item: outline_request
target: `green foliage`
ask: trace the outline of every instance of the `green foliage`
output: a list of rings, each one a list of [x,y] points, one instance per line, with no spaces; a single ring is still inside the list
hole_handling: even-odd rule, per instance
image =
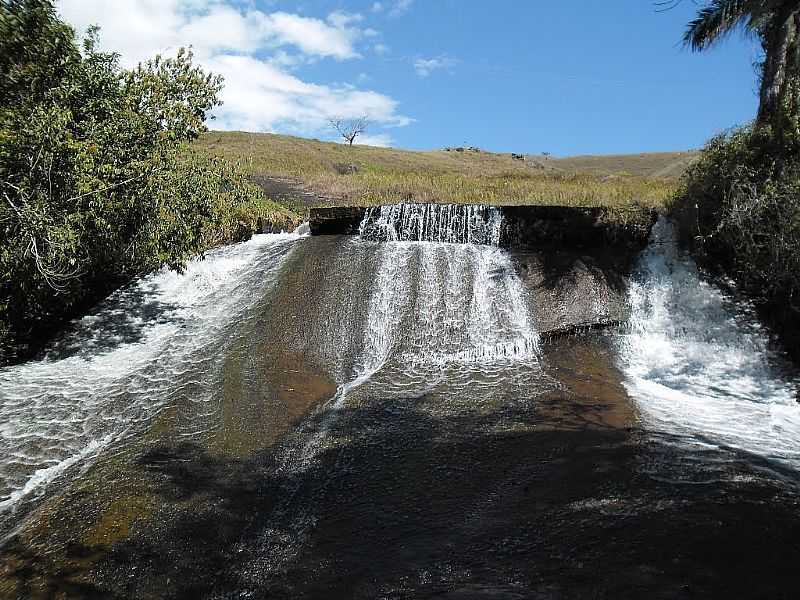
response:
[[[690,22],[684,35],[683,42],[694,50],[704,50],[714,45],[738,28],[744,31],[758,33],[764,26],[765,21],[768,20],[772,9],[771,2],[763,0],[711,0],[699,9],[696,18]]]
[[[0,346],[34,346],[53,325],[88,302],[134,276],[166,265],[180,270],[186,259],[215,243],[248,237],[252,230],[233,226],[230,221],[257,193],[238,168],[195,156],[186,149],[205,129],[206,116],[217,104],[222,81],[193,65],[191,52],[180,50],[175,58],[156,58],[128,71],[119,68],[118,56],[97,50],[97,29],[91,29],[80,50],[69,27],[58,20],[49,1],[43,0],[0,1],[0,307]]]
[[[794,311],[800,310],[800,177],[800,136],[775,135],[769,127],[755,129],[748,127],[715,137],[706,146],[697,162],[687,171],[674,208],[686,230],[692,233],[698,255],[707,265],[720,267],[746,290],[756,297]]]

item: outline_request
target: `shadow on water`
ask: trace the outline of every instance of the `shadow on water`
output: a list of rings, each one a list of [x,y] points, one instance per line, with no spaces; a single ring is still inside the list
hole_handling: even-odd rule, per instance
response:
[[[796,490],[745,467],[752,457],[728,450],[693,450],[673,436],[655,436],[598,422],[597,415],[608,409],[608,401],[553,392],[540,399],[534,412],[507,407],[488,414],[432,415],[425,396],[387,399],[372,398],[366,407],[342,409],[327,433],[332,443],[301,468],[281,468],[285,447],[241,459],[214,456],[197,443],[159,443],[140,454],[130,468],[146,475],[158,500],[158,510],[110,545],[67,544],[65,558],[54,565],[47,553],[32,553],[19,543],[6,547],[5,573],[26,597],[64,592],[69,597],[212,598],[266,597],[287,598],[487,598],[792,597],[800,579]],[[75,502],[78,520],[87,509]],[[516,422],[517,429],[497,427]]]
[[[220,364],[222,400],[202,428],[175,435],[186,419],[176,407],[119,456],[103,456],[86,475],[43,505],[22,531],[1,549],[0,598],[574,598],[793,598],[800,581],[800,518],[796,476],[764,459],[681,436],[643,432],[614,364],[614,345],[596,336],[569,338],[544,346],[536,359],[495,370],[484,360],[450,372],[431,361],[414,371],[382,342],[413,351],[423,340],[430,359],[445,355],[448,327],[427,328],[418,315],[433,304],[410,302],[417,296],[445,297],[427,274],[453,275],[441,281],[459,285],[468,279],[455,260],[418,268],[437,253],[427,247],[391,261],[368,245],[320,238],[301,245],[286,264],[281,286],[255,305],[240,336],[231,337]],[[382,359],[347,399],[306,416],[357,363],[366,350]],[[575,257],[549,261],[543,281],[558,291],[553,278],[578,267]],[[489,261],[480,273],[488,281],[507,279],[505,262]],[[377,295],[371,282],[382,274],[389,294]],[[396,328],[383,336],[386,317],[397,318]],[[460,310],[443,303],[442,317]],[[401,287],[407,272],[422,273]],[[190,389],[184,400],[187,406],[196,399]]]
[[[133,284],[116,292],[95,307],[89,315],[69,325],[59,337],[43,351],[41,358],[52,360],[62,360],[79,354],[94,356],[112,351],[124,345],[139,343],[144,340],[150,328],[157,325],[168,325],[179,328],[183,320],[178,313],[180,307],[177,303],[161,301],[156,284],[140,285]]]

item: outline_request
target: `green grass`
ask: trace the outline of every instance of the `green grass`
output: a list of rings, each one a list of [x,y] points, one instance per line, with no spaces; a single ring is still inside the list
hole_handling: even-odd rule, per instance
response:
[[[216,219],[208,225],[204,233],[203,245],[205,249],[209,249],[226,244],[239,241],[248,237],[254,232],[259,233],[261,227],[271,226],[273,231],[293,231],[302,221],[301,216],[290,209],[268,198],[255,196],[243,203],[228,203],[219,210]]]
[[[510,154],[466,151],[411,151],[363,146],[352,146],[287,136],[233,132],[209,132],[196,143],[201,152],[240,162],[253,177],[263,183],[268,195],[294,209],[318,205],[369,205],[402,202],[479,203],[498,205],[534,204],[613,208],[622,211],[635,208],[663,208],[676,191],[676,178],[692,158],[692,153],[674,153],[605,157],[580,157],[561,159],[538,157],[523,161],[514,159]],[[341,174],[336,168],[342,165],[356,165],[357,173]],[[281,179],[285,189],[279,194],[271,181]]]

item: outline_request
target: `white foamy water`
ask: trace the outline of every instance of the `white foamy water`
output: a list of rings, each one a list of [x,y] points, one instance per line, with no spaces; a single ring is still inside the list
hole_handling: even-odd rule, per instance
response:
[[[738,449],[797,468],[800,464],[800,406],[797,401],[798,381],[788,375],[787,364],[770,350],[768,337],[749,307],[730,298],[717,287],[701,278],[694,263],[677,251],[671,224],[661,219],[654,228],[650,247],[643,253],[636,277],[628,289],[632,310],[632,331],[622,339],[621,362],[628,379],[627,388],[636,401],[644,423],[652,429],[684,436],[693,441]]]
[[[372,402],[426,396],[429,402],[416,408],[451,417],[458,411],[485,411],[499,404],[507,407],[526,405],[528,398],[521,388],[540,376],[537,336],[525,302],[523,288],[508,254],[497,246],[431,241],[368,241],[375,239],[397,240],[402,235],[386,235],[386,228],[395,231],[392,219],[385,220],[383,237],[370,234],[349,243],[362,245],[363,254],[375,252],[375,271],[364,300],[368,305],[358,363],[344,374],[336,393],[315,416],[296,429],[277,460],[277,470],[284,475],[291,473],[284,491],[284,501],[275,507],[273,517],[263,531],[259,558],[243,568],[247,577],[257,578],[286,569],[307,540],[316,523],[313,506],[296,500],[303,480],[296,475],[318,467],[318,455],[357,434],[340,425],[342,412],[369,406]],[[443,231],[442,227],[463,227],[464,219],[449,209],[426,234],[435,237],[455,238],[455,233]],[[423,210],[408,213],[390,206],[395,214],[431,214]],[[341,285],[347,286],[350,278],[344,277]],[[354,270],[363,266],[354,262]]]
[[[402,299],[401,313],[409,323],[409,327],[396,340],[396,349],[402,361],[411,364],[439,365],[454,362],[478,362],[490,364],[499,360],[528,358],[536,353],[538,340],[524,301],[522,287],[507,253],[497,247],[457,244],[424,243],[411,248],[416,255],[417,273],[416,296],[407,289],[392,288]]]
[[[301,464],[307,466],[324,442],[332,419],[354,391],[365,386],[383,396],[398,394],[417,394],[433,390],[440,384],[447,384],[453,393],[491,395],[503,381],[506,370],[511,364],[536,363],[538,339],[526,306],[522,286],[507,253],[496,246],[460,243],[389,241],[375,244],[377,259],[376,273],[371,290],[362,352],[353,377],[340,385],[336,395],[326,404],[321,426],[303,450]],[[438,221],[443,226],[460,228],[465,221],[445,206],[447,217]],[[387,207],[395,214],[430,214],[426,211],[408,212],[402,207]],[[434,237],[456,237],[435,228],[427,231]],[[470,207],[458,207],[468,216]],[[491,227],[499,231],[500,222]]]
[[[420,241],[487,245],[499,245],[502,227],[502,212],[494,207],[478,205],[399,204],[373,207],[367,210],[360,227],[360,235],[362,239],[383,241]]]
[[[364,357],[373,361],[368,370],[374,374],[388,362],[403,373],[401,379],[406,387],[421,382],[430,385],[431,372],[453,365],[479,364],[488,372],[496,363],[531,359],[538,352],[538,339],[527,310],[521,283],[507,253],[498,247],[503,224],[502,212],[498,208],[483,206],[403,204],[377,207],[367,211],[360,229],[363,240],[386,240],[379,249],[381,259],[371,299]]]
[[[166,269],[140,280],[107,298],[93,313],[75,322],[49,349],[44,359],[0,369],[0,520],[22,500],[34,498],[44,491],[48,483],[72,466],[83,464],[113,443],[139,430],[164,408],[180,401],[191,406],[191,414],[180,422],[188,434],[203,426],[204,417],[215,409],[211,400],[216,383],[216,362],[226,341],[225,333],[250,306],[261,298],[264,287],[299,236],[290,234],[256,236],[248,242],[210,252],[204,260],[191,261],[182,275]]]

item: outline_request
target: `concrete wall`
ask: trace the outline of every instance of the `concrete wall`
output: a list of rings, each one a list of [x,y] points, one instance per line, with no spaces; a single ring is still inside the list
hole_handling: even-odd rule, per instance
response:
[[[550,206],[503,206],[502,210],[504,215],[504,228],[501,237],[501,246],[514,249],[534,249],[546,246],[555,246],[573,249],[614,247],[639,250],[645,246],[656,217],[655,212],[642,209],[633,209],[622,216],[605,208],[589,208]],[[310,209],[309,221],[312,235],[356,235],[366,210],[362,207],[325,207]]]

